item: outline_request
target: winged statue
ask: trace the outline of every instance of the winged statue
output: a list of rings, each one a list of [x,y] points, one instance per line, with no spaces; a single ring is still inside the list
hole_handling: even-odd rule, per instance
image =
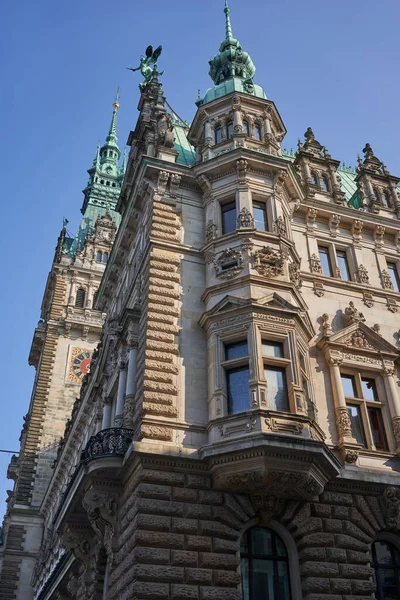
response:
[[[162,45],[158,46],[154,51],[152,45],[149,45],[146,50],[145,55],[140,58],[140,64],[138,67],[134,68],[127,67],[127,69],[134,72],[139,70],[144,78],[144,80],[140,86],[143,87],[149,83],[152,79],[153,73],[157,72],[158,75],[162,75],[164,73],[157,71],[157,61],[162,51]]]

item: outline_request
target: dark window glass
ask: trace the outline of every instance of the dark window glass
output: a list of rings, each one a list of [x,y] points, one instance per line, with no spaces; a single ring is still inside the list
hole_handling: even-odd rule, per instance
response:
[[[227,370],[226,374],[227,378],[228,408],[228,413],[233,414],[250,410],[249,374],[249,368],[246,366],[233,369]]]
[[[387,451],[388,447],[384,430],[381,410],[377,408],[372,408],[368,407],[368,413],[369,421],[372,435],[373,443],[377,450]]]
[[[261,202],[253,202],[253,214],[256,230],[267,231],[267,226],[266,205]]]
[[[222,214],[222,230],[223,234],[232,232],[236,230],[236,205],[235,201],[221,206]]]
[[[215,128],[215,143],[218,144],[222,142],[222,127],[219,126]]]
[[[283,344],[279,342],[267,341],[263,340],[262,343],[262,350],[263,356],[268,356],[277,357],[281,358],[284,357],[283,350]]]
[[[232,137],[233,133],[233,122],[228,122],[226,128],[227,126],[227,137],[228,139]]]
[[[101,262],[102,260],[102,252],[100,251],[98,251],[96,257],[96,262]]]
[[[373,543],[372,548],[372,566],[374,570],[374,578],[376,586],[375,596],[377,600],[400,600],[400,555],[398,551],[393,545],[383,541],[378,541]]]
[[[337,250],[336,254],[337,256],[337,260],[341,276],[341,279],[348,281],[351,279],[350,274],[349,265],[348,263],[346,251],[341,250]]]
[[[317,176],[313,171],[311,174],[311,180],[313,185],[318,185],[318,180]]]
[[[400,281],[398,273],[396,264],[394,263],[387,263],[387,267],[393,286],[395,291],[399,292],[400,290]]]
[[[348,405],[347,406],[350,419],[351,423],[351,427],[353,436],[360,445],[366,446],[365,436],[360,413],[360,407],[357,405]]]
[[[366,400],[378,401],[378,396],[375,379],[367,378],[361,378],[363,397]]]
[[[108,253],[104,253],[103,256],[103,263],[107,263],[108,261]]]
[[[235,343],[225,344],[225,359],[230,360],[247,356],[248,354],[248,346],[247,341],[240,341]]]
[[[287,412],[289,411],[286,377],[285,369],[266,366],[264,369],[264,373],[267,384],[267,390],[268,408],[272,410]]]
[[[342,374],[341,379],[343,387],[344,395],[347,397],[358,397],[357,390],[354,377],[350,375],[346,375]]]
[[[322,178],[321,182],[322,188],[325,192],[329,192],[329,181],[326,175],[323,175]]]
[[[318,247],[319,255],[320,260],[323,272],[324,275],[332,277],[333,275],[332,267],[329,253],[329,249],[325,247]]]
[[[257,140],[261,141],[261,127],[259,124],[255,124],[254,127],[254,138]]]
[[[243,132],[245,135],[249,135],[249,126],[247,121],[243,121],[242,128],[243,128]]]
[[[85,290],[82,288],[77,289],[75,306],[79,308],[84,308],[85,300]]]
[[[383,195],[384,205],[388,208],[392,208],[392,206],[390,194],[388,191],[385,191]]]
[[[262,527],[253,527],[243,535],[241,542],[241,575],[243,600],[290,600],[291,596],[287,553],[283,542],[275,532]]]
[[[380,198],[378,190],[375,188],[373,188],[373,190],[375,197],[378,202],[380,202]]]

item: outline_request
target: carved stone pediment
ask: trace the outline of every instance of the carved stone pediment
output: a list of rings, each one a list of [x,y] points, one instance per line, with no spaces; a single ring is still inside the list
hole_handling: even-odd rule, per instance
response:
[[[341,347],[345,349],[357,350],[357,352],[373,353],[378,354],[382,353],[390,356],[392,360],[398,357],[400,353],[396,347],[391,344],[380,335],[373,329],[368,326],[363,322],[355,322],[344,329],[331,335],[328,342],[329,346]]]
[[[231,310],[235,310],[241,308],[250,304],[250,300],[243,299],[238,297],[227,295],[221,300],[209,311],[208,310],[208,315],[211,316],[219,314]]]

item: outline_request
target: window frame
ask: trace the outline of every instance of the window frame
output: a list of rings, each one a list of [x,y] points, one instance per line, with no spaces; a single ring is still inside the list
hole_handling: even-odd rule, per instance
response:
[[[325,193],[330,193],[330,179],[328,174],[327,173],[323,173],[320,180],[320,184],[321,190]]]
[[[394,258],[387,257],[386,262],[387,272],[391,275],[392,270],[394,274],[394,278],[390,277],[391,281],[393,285],[393,291],[398,292],[396,293],[400,292],[400,282],[399,265],[398,261]]]
[[[263,200],[252,199],[252,211],[254,220],[254,224],[256,228],[257,231],[269,232],[269,224],[268,213],[267,202],[261,201]],[[254,214],[254,209],[255,207],[264,212],[264,229],[259,229],[256,225],[259,220],[256,221]]]
[[[227,416],[236,415],[246,412],[251,409],[251,398],[249,382],[250,382],[250,351],[248,338],[229,338],[222,340],[223,348],[223,359],[221,362],[221,367],[223,368],[227,403]],[[244,368],[247,368],[249,373],[248,386],[248,397],[249,403],[246,411],[232,411],[231,408],[229,378],[229,374]],[[247,346],[247,354],[239,357],[228,359],[227,356],[227,347],[241,342],[245,343]]]
[[[267,336],[266,332],[261,332],[261,357],[263,368],[263,376],[265,379],[267,386],[267,394],[266,396],[267,410],[285,413],[296,413],[296,411],[292,405],[289,384],[288,369],[290,366],[292,361],[290,359],[286,358],[288,354],[288,339],[285,335],[284,339],[271,336]],[[268,389],[268,381],[265,375],[265,371],[269,368],[273,370],[275,369],[282,370],[284,375],[284,386],[286,394],[286,401],[288,410],[279,410],[275,408],[271,408],[269,404]],[[268,342],[273,343],[280,344],[282,348],[282,356],[279,357],[275,356],[270,356],[263,353],[263,345]]]
[[[74,303],[75,308],[84,309],[86,305],[87,296],[87,292],[83,286],[81,286],[77,288],[75,296],[75,305]],[[78,294],[79,292],[83,292],[83,302],[78,304]]]
[[[339,370],[342,377],[351,377],[353,382],[357,396],[347,396],[342,382],[344,398],[345,396],[346,406],[356,406],[359,408],[360,422],[364,439],[365,440],[364,449],[376,452],[390,452],[390,440],[387,416],[387,407],[386,398],[384,392],[384,388],[379,376],[374,373],[366,373],[345,368]],[[374,443],[372,430],[369,413],[369,409],[377,409],[380,414],[381,423],[383,436],[384,448],[377,448]],[[365,399],[362,384],[363,380],[373,380],[375,383],[375,387],[377,395],[377,400],[371,400]]]
[[[331,275],[328,275],[323,271],[322,275],[326,277],[331,277],[345,281],[354,282],[355,278],[355,271],[353,258],[351,252],[351,247],[338,244],[337,245],[325,240],[317,240],[318,256],[323,270],[323,265],[320,254],[320,249],[327,250],[327,255],[330,265]],[[344,255],[348,279],[344,279],[342,276],[342,271],[339,265],[338,256],[338,252]]]
[[[394,540],[394,535],[389,532],[383,532],[371,543],[371,567],[373,570],[373,580],[376,585],[376,590],[375,592],[376,600],[385,600],[381,593],[382,589],[379,581],[380,577],[377,574],[378,570],[386,567],[395,571],[395,577],[398,595],[400,598],[400,556],[397,563],[396,562],[388,564],[378,563],[376,551],[374,547],[376,543],[383,543],[388,545],[393,559],[393,551],[400,555],[398,544],[398,539]]]
[[[214,140],[216,146],[224,141],[223,134],[223,128],[222,124],[219,123],[215,125],[214,130]],[[218,139],[218,135],[220,132],[220,139]]]
[[[382,195],[382,202],[385,209],[389,210],[393,210],[393,206],[392,197],[389,189],[384,189]]]
[[[234,233],[237,229],[237,220],[238,214],[237,207],[235,199],[231,199],[225,202],[221,202],[220,205],[221,229],[221,235],[225,235]],[[234,211],[234,227],[232,230],[228,231],[225,230],[224,214],[230,210]],[[227,208],[231,206],[231,209]]]
[[[262,141],[262,127],[260,123],[256,122],[255,122],[253,126],[253,135],[252,137],[257,141]],[[256,132],[257,130],[257,134],[256,136]]]

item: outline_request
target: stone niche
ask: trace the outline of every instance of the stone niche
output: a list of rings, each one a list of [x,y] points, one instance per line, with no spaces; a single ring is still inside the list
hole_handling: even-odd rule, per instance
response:
[[[279,434],[266,434],[262,433],[235,440],[228,440],[201,448],[201,456],[208,461],[215,489],[233,492],[261,493],[265,490],[278,497],[308,500],[321,494],[327,482],[335,478],[340,473],[341,463],[323,442]]]

